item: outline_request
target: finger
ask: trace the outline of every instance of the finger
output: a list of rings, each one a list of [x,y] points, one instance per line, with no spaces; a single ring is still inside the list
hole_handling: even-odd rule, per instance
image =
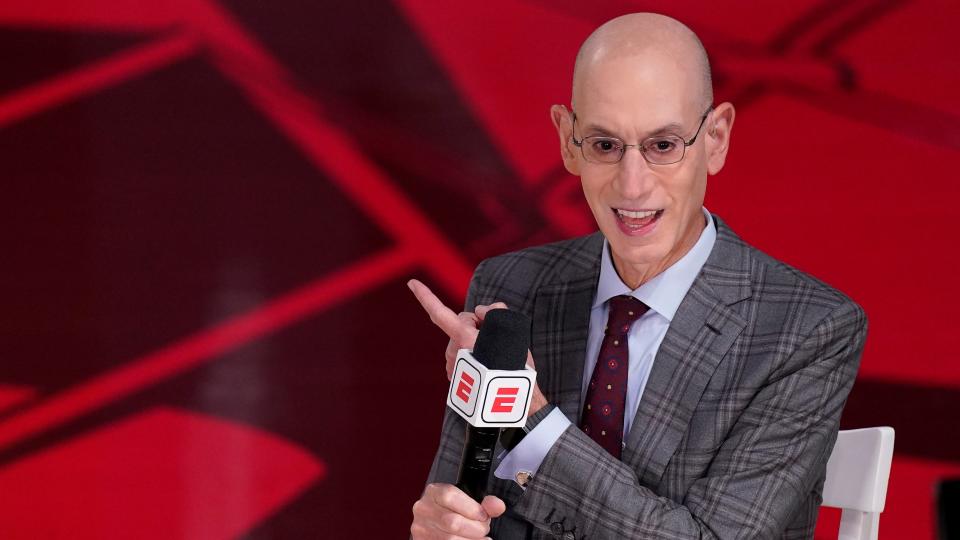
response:
[[[449,340],[445,353],[445,368],[448,381],[451,380],[457,356],[458,350],[457,344],[453,340]]]
[[[423,308],[427,313],[433,323],[439,327],[452,339],[460,338],[461,322],[457,314],[444,305],[440,299],[425,285],[417,280],[411,279],[407,284]]]
[[[413,507],[414,520],[411,529],[415,537],[442,537],[446,539],[457,538],[455,539],[468,538],[476,539],[484,537],[489,531],[489,519],[482,521],[471,519],[439,505],[429,498],[429,495],[425,492],[422,498],[415,503]]]
[[[445,350],[446,370],[448,380],[451,379],[457,357],[460,349],[473,349],[479,333],[478,327],[480,322],[475,313],[462,312],[457,315],[462,324],[459,338],[451,338]]]
[[[489,305],[482,305],[476,306],[475,311],[476,315],[481,322],[483,320],[488,312],[495,309],[507,309],[507,305],[502,302],[496,302]]]
[[[479,328],[481,321],[481,317],[478,316],[478,314],[469,312],[460,312],[457,316],[461,323],[463,325],[470,328]]]
[[[429,497],[438,505],[451,511],[455,512],[473,520],[482,521],[486,521],[489,517],[481,505],[472,499],[464,492],[455,486],[448,484],[433,483],[428,485],[425,491],[425,495]]]
[[[457,316],[461,324],[459,328],[459,335],[451,340],[457,349],[465,348],[466,349],[472,349],[474,346],[479,333],[478,329],[481,323],[479,319],[474,313],[466,312],[460,312]],[[456,349],[453,354],[456,355]]]
[[[448,343],[447,347],[445,351],[445,356],[448,361],[452,363],[456,358],[460,347],[457,342],[451,339]]]
[[[426,526],[415,522],[411,527],[411,536],[412,540],[477,540],[482,538],[482,540],[493,540],[487,536],[466,538],[462,536],[449,534],[431,526]]]
[[[456,538],[467,538],[474,539],[483,538],[489,531],[490,519],[480,521],[469,518],[452,511],[443,511],[434,522],[436,529],[445,533],[456,535]]]
[[[504,513],[506,509],[504,501],[496,496],[488,495],[481,501],[481,506],[490,517],[493,518],[498,517]]]

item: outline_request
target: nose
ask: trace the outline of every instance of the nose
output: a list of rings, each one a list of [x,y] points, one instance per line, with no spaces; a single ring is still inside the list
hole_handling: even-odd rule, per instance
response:
[[[654,172],[637,147],[627,148],[621,160],[618,164],[619,169],[615,181],[615,186],[622,197],[626,199],[641,199],[652,189],[655,178]]]

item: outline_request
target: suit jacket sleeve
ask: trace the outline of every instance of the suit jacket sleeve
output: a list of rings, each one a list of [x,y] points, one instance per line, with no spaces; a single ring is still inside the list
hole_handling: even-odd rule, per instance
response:
[[[546,456],[536,476],[529,484],[513,511],[547,532],[559,522],[577,538],[771,538],[781,535],[797,511],[800,501],[810,493],[822,476],[838,430],[841,411],[854,380],[866,335],[866,318],[859,306],[848,300],[831,311],[780,365],[750,402],[716,452],[707,474],[694,483],[681,504],[659,496],[640,484],[632,469],[608,454],[574,426],[569,427]]]

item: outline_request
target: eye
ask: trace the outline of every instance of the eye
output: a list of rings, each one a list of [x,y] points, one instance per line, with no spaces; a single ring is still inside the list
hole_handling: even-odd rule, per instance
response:
[[[603,154],[619,152],[621,144],[616,139],[600,138],[594,138],[590,141],[591,149],[598,153]]]
[[[645,146],[647,150],[657,153],[669,153],[675,151],[678,147],[678,143],[671,138],[659,138],[655,139],[649,140]]]

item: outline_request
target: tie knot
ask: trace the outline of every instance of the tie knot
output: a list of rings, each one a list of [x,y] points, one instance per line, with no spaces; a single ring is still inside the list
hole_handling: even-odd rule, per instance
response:
[[[625,295],[620,295],[610,299],[609,304],[609,311],[607,327],[607,333],[616,334],[626,334],[633,322],[640,318],[649,308],[642,302],[631,296]]]

